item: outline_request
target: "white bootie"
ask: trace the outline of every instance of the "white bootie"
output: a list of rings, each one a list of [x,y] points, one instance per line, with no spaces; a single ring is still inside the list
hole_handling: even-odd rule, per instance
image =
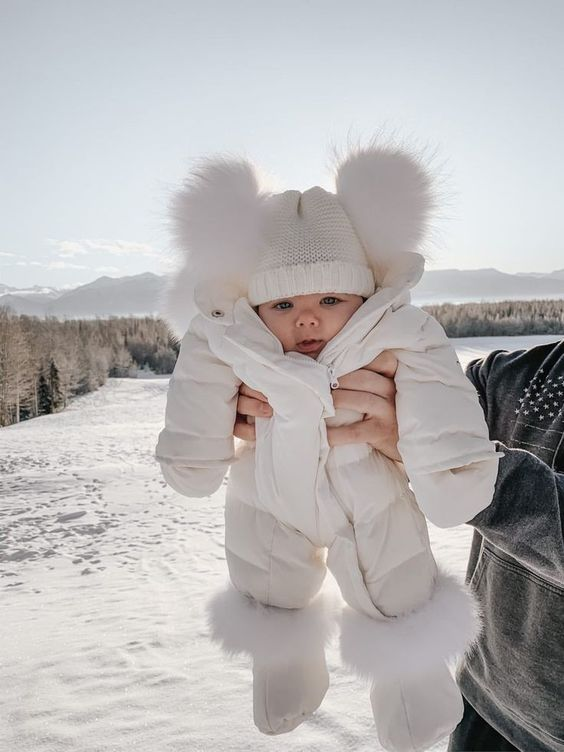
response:
[[[262,733],[276,735],[291,731],[312,715],[322,702],[329,685],[329,676],[325,659],[324,651],[320,650],[302,659],[283,664],[270,665],[253,663],[253,711],[255,724]]]
[[[325,657],[325,648],[334,634],[342,606],[339,598],[333,592],[321,593],[308,605],[298,609],[282,608],[263,604],[239,593],[233,587],[229,586],[213,596],[208,608],[208,614],[211,637],[229,655],[248,655],[253,661],[253,700],[255,724],[261,732],[271,735],[289,732],[313,714],[322,702],[329,685],[329,678]]]
[[[380,683],[373,681],[370,697],[379,741],[383,748],[389,752],[422,752],[451,733],[463,717],[463,703],[460,691],[447,665],[442,661],[437,667],[415,677],[405,678]]]

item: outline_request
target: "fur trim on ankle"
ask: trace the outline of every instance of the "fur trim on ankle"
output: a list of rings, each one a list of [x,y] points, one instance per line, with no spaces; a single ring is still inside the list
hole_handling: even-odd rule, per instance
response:
[[[321,593],[306,607],[299,609],[287,609],[265,605],[238,592],[230,585],[213,597],[208,606],[208,621],[211,637],[229,655],[247,654],[260,663],[282,663],[306,655],[312,650],[328,643],[336,631],[342,604],[332,593]]]
[[[341,625],[341,652],[343,663],[361,677],[370,680],[394,679],[427,671],[441,661],[453,663],[475,642],[480,630],[480,616],[477,603],[470,590],[455,577],[443,571],[438,576],[434,593],[428,602],[415,611],[383,622],[377,621],[348,607],[343,610]]]

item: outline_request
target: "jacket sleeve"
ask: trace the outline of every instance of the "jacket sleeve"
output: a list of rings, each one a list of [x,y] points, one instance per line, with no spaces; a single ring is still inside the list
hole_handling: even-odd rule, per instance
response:
[[[421,510],[430,521],[440,527],[449,527],[465,523],[490,504],[493,496],[500,454],[496,452],[494,443],[489,439],[488,430],[476,392],[466,378],[455,353],[438,321],[422,311],[418,311],[420,327],[414,346],[393,351],[398,359],[396,376],[396,405],[399,433],[398,449],[402,457],[409,481]]]
[[[495,443],[504,454],[500,460],[494,497],[491,504],[469,521],[484,538],[531,570],[563,587],[564,583],[564,475],[555,471],[527,450],[508,448],[500,442]],[[489,422],[486,393],[491,368],[495,361],[496,352],[482,360],[474,361],[468,366],[467,375],[477,391]],[[503,399],[503,391],[501,387],[497,390],[498,400]]]
[[[165,480],[178,492],[189,497],[201,497],[209,495],[218,489],[234,456],[233,430],[236,414],[237,393],[241,382],[236,378],[231,367],[215,356],[210,349],[203,331],[201,318],[196,316],[182,341],[179,356],[169,384],[165,417],[165,427],[160,433],[156,450],[156,457],[160,464]]]

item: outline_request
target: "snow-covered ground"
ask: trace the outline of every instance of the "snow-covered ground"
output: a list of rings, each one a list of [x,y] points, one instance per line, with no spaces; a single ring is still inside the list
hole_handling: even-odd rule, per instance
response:
[[[241,752],[245,750],[371,752],[378,749],[366,688],[343,670],[333,647],[328,654],[332,684],[320,711],[290,735],[265,737],[253,727],[250,667],[244,659],[227,660],[208,638],[205,617],[206,598],[225,578],[221,490],[210,499],[184,499],[165,486],[152,454],[163,420],[167,378],[147,380],[114,379],[97,392],[78,399],[64,412],[0,430],[0,668],[0,749],[13,752]],[[462,575],[472,530],[462,527],[447,531],[431,530],[437,557]],[[460,339],[454,342],[463,363],[496,347],[514,349],[560,338],[556,337]]]

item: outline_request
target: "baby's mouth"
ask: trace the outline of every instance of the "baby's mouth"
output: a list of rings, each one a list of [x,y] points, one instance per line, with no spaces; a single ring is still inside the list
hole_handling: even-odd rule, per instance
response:
[[[314,352],[321,349],[325,341],[318,339],[305,339],[296,344],[297,351],[303,353],[309,353]]]

